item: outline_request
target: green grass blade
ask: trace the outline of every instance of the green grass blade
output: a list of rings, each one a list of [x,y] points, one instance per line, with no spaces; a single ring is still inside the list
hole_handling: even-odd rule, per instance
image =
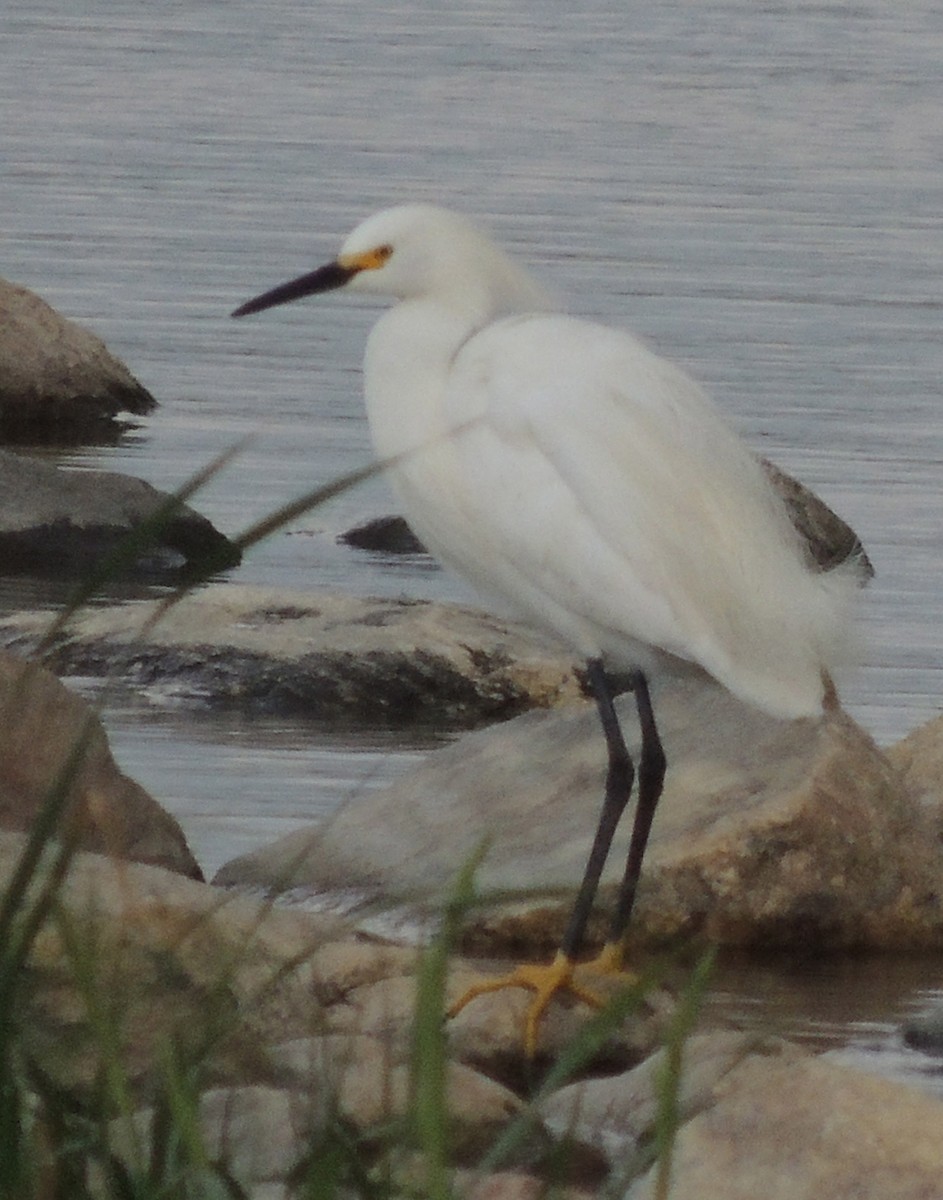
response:
[[[711,947],[699,960],[681,997],[680,1003],[672,1018],[666,1039],[664,1064],[658,1078],[658,1095],[659,1099],[654,1139],[657,1162],[654,1200],[668,1200],[675,1142],[680,1124],[679,1100],[682,1076],[684,1046],[694,1027],[704,1002],[716,955]]]
[[[413,1034],[412,1073],[415,1132],[425,1167],[426,1193],[430,1200],[448,1200],[452,1193],[449,1182],[449,1140],[448,1107],[446,1094],[448,1060],[445,1021],[445,995],[449,960],[458,936],[464,915],[475,900],[475,874],[486,851],[487,842],[483,842],[462,867],[447,899],[438,932],[422,954],[417,974],[417,995]]]

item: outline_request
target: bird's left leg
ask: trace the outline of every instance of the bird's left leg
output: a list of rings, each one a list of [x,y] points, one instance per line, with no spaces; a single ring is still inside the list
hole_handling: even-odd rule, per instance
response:
[[[534,991],[534,998],[528,1008],[525,1025],[525,1050],[530,1058],[535,1053],[540,1020],[553,997],[560,992],[569,992],[590,1005],[601,1006],[605,1001],[574,978],[574,960],[580,948],[615,830],[627,804],[633,784],[634,770],[615,710],[612,690],[600,659],[587,662],[587,675],[595,697],[607,744],[608,762],[604,802],[578,894],[558,953],[550,964],[524,964],[505,975],[484,981],[468,989],[448,1011],[448,1016],[453,1017],[471,1001],[482,994],[510,987],[521,987]]]

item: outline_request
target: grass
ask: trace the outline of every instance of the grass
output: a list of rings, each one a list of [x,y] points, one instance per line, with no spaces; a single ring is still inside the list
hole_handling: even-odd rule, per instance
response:
[[[172,1019],[158,1041],[144,1084],[127,1063],[124,996],[114,993],[111,948],[97,933],[94,913],[76,914],[62,891],[76,852],[72,788],[93,728],[90,717],[45,799],[0,896],[0,1200],[85,1200],[187,1200],[241,1197],[250,1194],[227,1160],[207,1141],[200,1101],[213,1080],[217,1053],[236,1019],[225,1002],[236,963],[224,954],[214,966],[216,978],[196,1029],[189,1009],[176,1028]],[[459,873],[439,925],[419,962],[411,1054],[411,1099],[406,1118],[368,1136],[352,1128],[332,1105],[289,1174],[292,1195],[309,1200],[411,1196],[447,1200],[456,1195],[446,1089],[449,1061],[444,1015],[447,972],[463,919],[476,900],[474,876],[483,848]],[[539,1130],[541,1100],[580,1074],[661,979],[654,969],[591,1018],[550,1068],[525,1106],[478,1159],[476,1170],[481,1177],[514,1164]],[[71,992],[96,1064],[91,1085],[64,1080],[37,1049],[34,964],[40,941],[54,931]],[[668,1200],[684,1045],[703,997],[709,962],[697,968],[669,1032],[654,1151],[658,1164],[657,1200]],[[95,569],[52,623],[41,648],[49,649],[77,610],[105,583],[119,576],[189,496],[233,456],[227,453],[188,483],[123,547]],[[234,540],[244,550],[294,517],[387,467],[376,463],[322,487],[255,524]],[[559,1190],[568,1172],[565,1147],[549,1171],[547,1195]],[[154,621],[215,566],[210,562],[156,609]],[[29,688],[32,671],[26,669],[20,685]],[[141,1106],[146,1098],[149,1116],[143,1120]]]

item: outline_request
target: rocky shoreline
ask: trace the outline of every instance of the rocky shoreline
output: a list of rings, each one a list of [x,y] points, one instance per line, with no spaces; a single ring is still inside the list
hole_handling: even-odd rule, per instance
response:
[[[136,688],[177,678],[197,706],[264,701],[260,679],[334,671],[330,705],[318,694],[310,711],[332,713],[346,696],[352,723],[364,709],[359,663],[370,662],[374,711],[386,686],[394,704],[410,657],[465,679],[438,712],[454,729],[493,720],[495,695],[530,711],[460,737],[385,790],[349,803],[330,822],[226,865],[214,885],[195,882],[172,822],[163,829],[165,864],[151,841],[145,853],[130,835],[141,823],[109,755],[81,780],[73,812],[85,846],[107,854],[78,853],[66,882],[65,904],[108,946],[112,986],[128,999],[127,1044],[145,1123],[156,1036],[198,1009],[219,960],[238,962],[224,989],[235,1026],[200,1109],[209,1144],[230,1148],[244,1179],[282,1195],[288,1166],[324,1118],[328,1096],[365,1137],[408,1108],[417,950],[364,934],[355,919],[276,906],[258,894],[356,888],[381,903],[433,914],[483,830],[492,838],[477,881],[484,900],[466,918],[462,947],[471,955],[540,957],[554,944],[582,863],[604,769],[591,709],[568,665],[520,631],[452,606],[394,604],[215,585],[189,598],[138,640],[152,606],[138,602],[81,614],[57,637],[51,656],[60,672],[97,670]],[[704,943],[805,952],[933,950],[943,947],[940,750],[943,724],[934,722],[884,753],[843,713],[819,721],[778,722],[745,709],[708,680],[692,677],[658,696],[673,767],[643,880],[637,923],[638,951]],[[776,1039],[702,1025],[685,1049],[672,1197],[743,1196],[788,1176],[796,1195],[924,1197],[928,1178],[943,1178],[943,1102]],[[630,1200],[656,1195],[651,1152],[659,1046],[675,1008],[672,992],[655,989],[597,1060],[542,1101],[518,1156],[484,1183],[469,1173],[485,1148],[527,1110],[530,1071],[519,1046],[524,994],[509,992],[480,999],[448,1026],[448,1101],[453,1163],[471,1196],[539,1196],[549,1163],[564,1144],[572,1160],[566,1188],[587,1195],[618,1178]],[[4,794],[23,792],[18,756],[41,759],[51,728],[61,729],[64,749],[83,703],[46,672],[9,653],[4,660],[7,704],[16,703],[21,726],[5,752]],[[80,1087],[91,1065],[70,1057],[84,1019],[67,954],[51,939],[30,971],[29,1007],[46,1060],[59,1063],[63,1086]],[[572,1043],[591,1012],[559,1003],[540,1032],[539,1063],[547,1066]],[[25,655],[49,618],[17,613],[0,623],[0,640]],[[457,996],[481,968],[456,954],[446,994]],[[0,835],[0,877],[9,881],[23,834]],[[36,804],[55,764],[33,774]],[[894,1189],[865,1191],[883,1171]],[[690,730],[712,728],[709,744]]]

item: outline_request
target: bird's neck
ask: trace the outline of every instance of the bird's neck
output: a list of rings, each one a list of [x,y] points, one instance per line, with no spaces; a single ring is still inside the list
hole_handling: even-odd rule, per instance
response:
[[[384,458],[425,443],[446,432],[449,423],[443,405],[450,368],[462,346],[478,332],[495,321],[514,314],[553,310],[556,306],[549,294],[508,259],[502,259],[500,271],[493,268],[479,279],[464,278],[454,290],[441,289],[433,296],[402,300],[380,318],[369,337],[364,363],[364,384],[370,426],[377,454]]]
[[[364,362],[364,389],[371,432],[377,456],[386,458],[423,444],[444,430],[443,398],[449,367],[460,347],[478,328],[473,315],[424,300],[407,300],[399,303],[380,318],[369,337]]]

